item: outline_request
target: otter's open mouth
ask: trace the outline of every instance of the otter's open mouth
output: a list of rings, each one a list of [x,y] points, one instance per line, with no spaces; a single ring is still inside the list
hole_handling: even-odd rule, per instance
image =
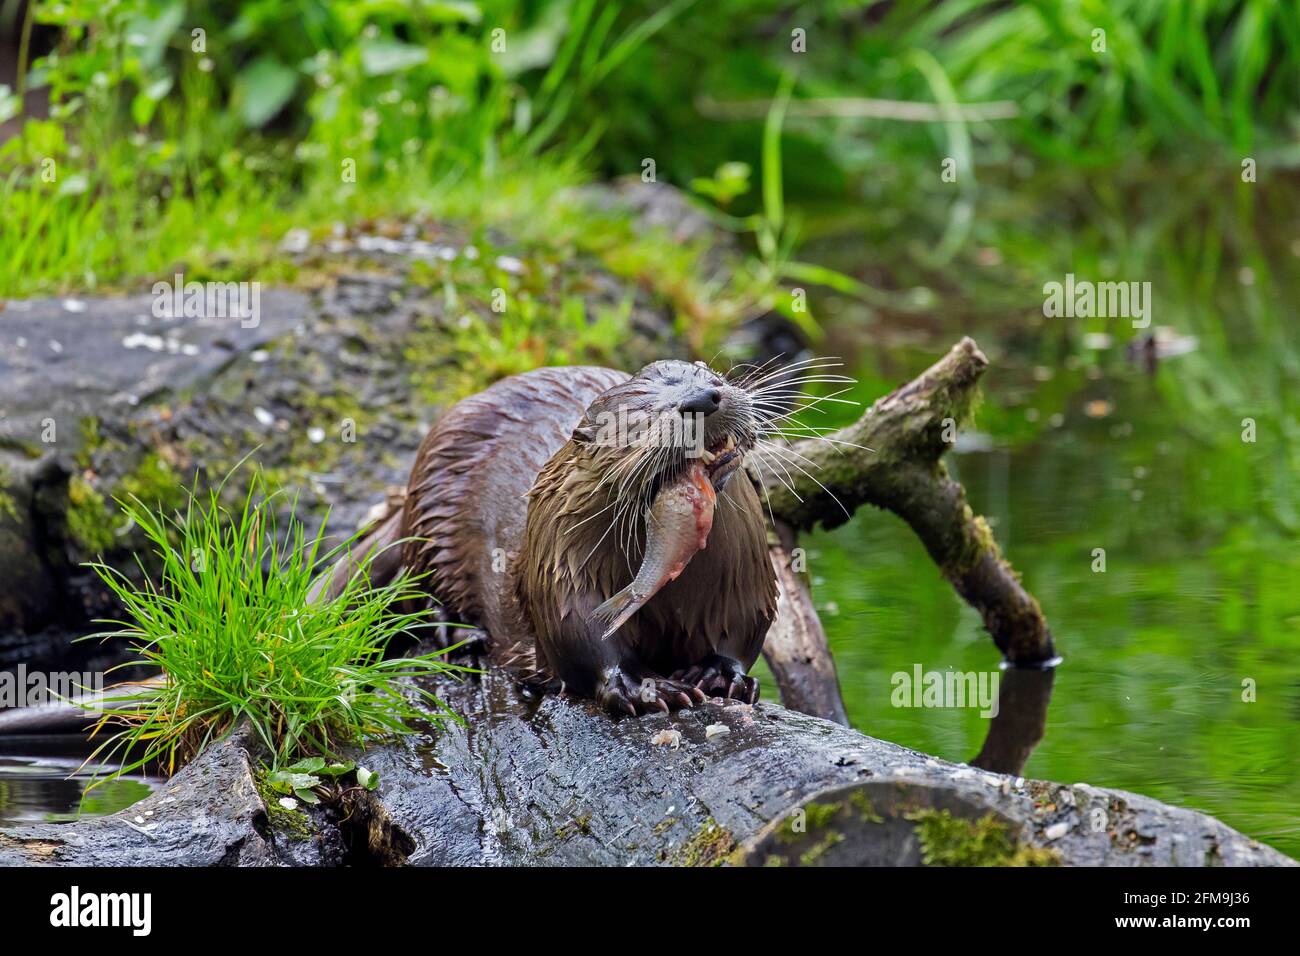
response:
[[[739,465],[745,450],[744,445],[737,442],[735,436],[729,433],[722,438],[702,450],[699,456],[705,467],[706,472],[715,486],[731,474]]]

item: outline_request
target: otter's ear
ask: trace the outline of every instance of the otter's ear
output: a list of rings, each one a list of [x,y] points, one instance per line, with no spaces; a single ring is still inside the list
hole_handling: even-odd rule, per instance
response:
[[[585,444],[590,443],[595,440],[596,434],[596,426],[584,418],[574,429],[571,436],[572,440]]]

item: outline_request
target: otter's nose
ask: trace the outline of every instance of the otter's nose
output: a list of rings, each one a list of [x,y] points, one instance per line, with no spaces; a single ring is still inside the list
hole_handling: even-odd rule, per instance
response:
[[[696,413],[708,415],[718,410],[722,399],[721,391],[715,387],[695,392],[679,403],[679,410],[683,413]]]

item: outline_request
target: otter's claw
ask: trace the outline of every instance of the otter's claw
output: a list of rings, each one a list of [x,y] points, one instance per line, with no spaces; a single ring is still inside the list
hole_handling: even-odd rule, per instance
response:
[[[694,686],[710,697],[721,697],[752,704],[759,699],[759,682],[746,674],[738,662],[726,657],[713,656],[698,664],[674,673],[673,678]]]
[[[678,680],[661,677],[648,673],[638,679],[631,676],[618,667],[605,675],[596,693],[597,702],[612,715],[636,716],[648,713],[666,713],[670,711],[689,707],[704,700],[704,693],[692,685]]]

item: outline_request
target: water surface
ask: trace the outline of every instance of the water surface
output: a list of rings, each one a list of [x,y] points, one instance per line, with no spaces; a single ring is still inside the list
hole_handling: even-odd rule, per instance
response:
[[[32,753],[39,748],[29,747],[26,753],[0,753],[0,826],[73,821],[81,817],[105,816],[132,805],[150,794],[159,784],[159,779],[142,776],[129,776],[104,783],[86,792],[97,771],[101,775],[110,772],[107,768],[91,764],[84,765],[81,757],[48,752]],[[38,749],[61,750],[48,744]]]

